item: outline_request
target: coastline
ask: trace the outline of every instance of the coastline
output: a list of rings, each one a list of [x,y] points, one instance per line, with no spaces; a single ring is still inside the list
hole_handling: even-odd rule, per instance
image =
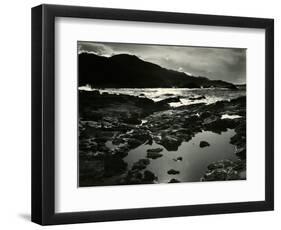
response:
[[[154,159],[149,157],[136,161],[130,169],[124,159],[130,151],[142,145],[151,145],[155,142],[167,151],[176,151],[183,142],[188,142],[197,134],[206,131],[216,133],[221,135],[229,129],[235,130],[235,135],[231,137],[230,143],[235,146],[235,153],[237,160],[222,159],[215,162],[211,162],[202,174],[200,181],[237,180],[246,179],[246,98],[245,96],[227,101],[220,101],[210,104],[200,103],[175,107],[171,107],[169,103],[175,103],[179,101],[180,97],[170,97],[156,102],[145,97],[140,97],[129,95],[124,95],[110,94],[106,92],[101,93],[98,91],[85,91],[79,90],[79,186],[113,185],[132,184],[158,183],[156,175],[146,168]],[[149,156],[160,157],[162,151],[152,149]],[[235,115],[235,118],[222,118],[226,114],[229,116]],[[177,171],[171,169],[170,173],[176,175]],[[170,181],[171,183],[180,182],[175,179]]]

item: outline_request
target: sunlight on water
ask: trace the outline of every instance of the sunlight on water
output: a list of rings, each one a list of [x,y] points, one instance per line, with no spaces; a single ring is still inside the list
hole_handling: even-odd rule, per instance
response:
[[[169,98],[175,97],[179,97],[180,102],[173,102],[168,104],[173,107],[178,107],[178,106],[194,104],[199,103],[204,103],[209,104],[214,103],[218,101],[225,100],[230,100],[241,96],[245,96],[247,92],[243,89],[239,90],[233,90],[222,88],[206,88],[201,89],[179,88],[113,88],[99,89],[91,88],[89,85],[79,87],[79,90],[90,91],[98,90],[101,93],[105,93],[121,95],[128,95],[146,98],[150,99],[156,102]]]
[[[233,115],[225,114],[221,116],[221,119],[233,119],[240,118],[243,116],[237,115]]]

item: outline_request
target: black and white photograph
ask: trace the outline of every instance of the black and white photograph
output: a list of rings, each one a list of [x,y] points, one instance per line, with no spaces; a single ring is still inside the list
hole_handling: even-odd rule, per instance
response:
[[[246,180],[246,56],[247,52],[246,48],[216,47],[203,47],[145,44],[113,43],[85,41],[77,41],[78,69],[78,141],[79,145],[78,158],[78,187],[96,186],[196,182]]]
[[[240,213],[238,217],[250,227],[258,218],[257,226],[267,226],[268,222],[275,223],[277,219],[268,221],[259,216],[265,215],[271,219],[270,214],[262,214],[263,211],[273,211],[275,207],[274,194],[275,188],[274,163],[275,131],[274,88],[274,19],[268,15],[255,13],[250,6],[252,14],[237,13],[237,9],[227,13],[222,10],[220,15],[204,14],[199,10],[183,7],[175,11],[167,11],[158,5],[153,9],[151,0],[146,8],[141,9],[123,5],[119,8],[44,4],[32,7],[31,34],[31,161],[31,181],[31,221],[41,225],[78,224],[95,222],[135,220],[161,218],[173,218],[171,226],[175,226],[176,217],[189,217],[202,227],[222,225],[237,229],[239,221],[232,221],[231,213]],[[22,103],[12,103],[6,100],[17,116]],[[215,12],[218,6],[212,2],[206,12]],[[27,183],[23,180],[13,180],[23,184],[14,183],[20,190]],[[11,95],[11,87],[5,87],[6,97]],[[206,215],[213,215],[207,221],[200,221]],[[6,122],[12,133],[11,125],[19,122]],[[171,228],[165,219],[163,227]],[[7,173],[11,164],[6,159]],[[217,214],[227,214],[222,220]],[[260,212],[249,216],[248,212]],[[23,96],[15,97],[17,102]]]

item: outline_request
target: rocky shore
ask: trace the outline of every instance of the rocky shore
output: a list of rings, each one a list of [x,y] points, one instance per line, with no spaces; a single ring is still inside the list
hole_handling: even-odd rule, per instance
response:
[[[147,98],[104,93],[102,94],[97,91],[79,91],[79,186],[110,185],[157,183],[157,175],[146,168],[150,162],[162,157],[162,152],[164,148],[168,151],[177,151],[182,142],[189,142],[198,132],[209,131],[219,134],[233,128],[236,134],[231,138],[230,143],[235,146],[235,152],[237,160],[222,159],[217,162],[210,162],[210,164],[202,174],[201,181],[236,180],[246,178],[246,97],[242,97],[228,101],[221,101],[207,105],[202,103],[172,108],[168,103],[180,101],[179,97],[171,97],[162,101],[156,102]],[[147,150],[146,158],[136,161],[131,168],[124,160],[129,151],[141,145],[152,145],[153,141],[162,148],[151,148]],[[203,139],[199,146],[206,149],[210,144]],[[171,168],[167,173],[174,175],[182,172]],[[237,115],[235,119],[223,118],[225,114],[230,115]],[[170,183],[181,182],[175,179],[171,179]],[[181,155],[175,161],[182,161]]]

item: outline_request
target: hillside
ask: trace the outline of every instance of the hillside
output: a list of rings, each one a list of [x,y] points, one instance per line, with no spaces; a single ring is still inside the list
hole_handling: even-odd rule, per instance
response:
[[[183,88],[218,87],[236,89],[236,85],[219,80],[210,80],[205,77],[196,77],[180,72],[164,68],[156,64],[144,61],[133,55],[123,54],[115,55],[111,57],[98,56],[98,55],[86,53],[81,53],[78,60],[79,64],[79,86],[83,86],[88,84],[95,88],[169,88],[174,87]]]

